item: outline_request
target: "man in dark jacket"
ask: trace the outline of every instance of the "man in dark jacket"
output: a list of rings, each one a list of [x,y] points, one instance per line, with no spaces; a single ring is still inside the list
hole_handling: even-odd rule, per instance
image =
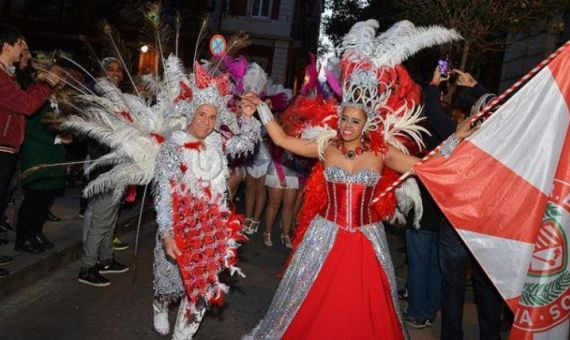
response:
[[[465,270],[470,257],[470,253],[457,233],[445,218],[440,230],[439,241],[440,263],[443,275],[442,314],[442,322],[440,339],[450,339],[459,340],[463,339],[462,323],[463,319],[463,309],[465,297]],[[502,305],[502,300],[489,278],[485,274],[478,264],[474,261],[473,279],[475,300],[477,307],[480,334],[480,339],[491,340],[500,339],[500,313]],[[438,68],[436,68],[431,82],[424,90],[424,98],[425,112],[430,130],[434,132],[437,137],[444,140],[455,132],[457,125],[441,106],[439,84],[446,79],[442,78]],[[458,76],[455,85],[463,87],[463,91],[469,92],[466,97],[478,98],[487,92],[469,73],[453,70]]]
[[[32,85],[26,90],[21,90],[15,79],[14,70],[14,64],[19,62],[22,51],[27,47],[23,35],[13,27],[5,24],[0,24],[0,145],[0,217],[3,213],[7,204],[7,189],[12,173],[17,165],[17,155],[24,138],[25,116],[30,116],[42,106],[52,92],[51,88],[57,85],[59,81],[56,75],[45,73],[38,74],[37,79],[40,83]]]

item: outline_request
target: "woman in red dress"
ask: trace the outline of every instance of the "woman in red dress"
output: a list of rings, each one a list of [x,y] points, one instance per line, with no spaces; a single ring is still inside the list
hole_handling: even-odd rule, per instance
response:
[[[427,30],[416,29],[410,22],[400,22],[380,37],[375,37],[377,22],[370,20],[355,25],[344,40],[343,46],[344,52],[341,68],[343,96],[338,115],[317,118],[323,123],[315,139],[289,137],[274,120],[268,107],[255,94],[247,94],[242,101],[244,111],[257,111],[270,136],[275,144],[293,153],[306,157],[321,158],[321,164],[317,165],[312,176],[321,172],[324,177],[319,194],[324,204],[312,203],[320,206],[294,254],[266,315],[249,336],[258,339],[401,339],[407,338],[400,315],[394,271],[386,240],[382,219],[387,217],[374,208],[379,194],[378,185],[387,167],[399,173],[408,172],[419,159],[402,152],[403,143],[397,137],[404,133],[421,144],[419,133],[422,129],[417,124],[420,112],[413,103],[397,100],[405,86],[411,88],[408,74],[398,65],[408,56],[410,49],[402,48],[405,52],[390,55],[382,61],[375,56],[367,55],[362,51],[376,51],[395,46],[393,39],[409,34],[411,42],[415,35]],[[461,140],[472,133],[467,124],[458,128],[455,137]],[[455,32],[443,29],[447,35],[439,36],[438,43],[455,38]]]

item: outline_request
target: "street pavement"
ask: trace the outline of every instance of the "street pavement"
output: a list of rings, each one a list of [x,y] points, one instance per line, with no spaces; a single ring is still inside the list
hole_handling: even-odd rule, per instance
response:
[[[152,330],[152,253],[154,245],[155,223],[149,222],[142,226],[138,257],[134,260],[134,231],[122,238],[132,245],[129,250],[116,253],[117,260],[130,265],[131,270],[125,274],[106,275],[112,281],[109,287],[97,288],[78,283],[76,279],[80,265],[79,260],[56,271],[52,275],[17,293],[0,301],[0,339],[166,339]],[[222,309],[213,309],[207,313],[195,339],[238,339],[249,332],[263,316],[278,285],[283,263],[287,256],[287,251],[277,240],[278,230],[274,230],[274,245],[271,249],[263,246],[260,232],[239,250],[240,264],[247,277],[226,279],[232,289],[226,297],[226,306]],[[478,339],[476,313],[471,292],[468,291],[464,323],[465,339]],[[399,251],[403,244],[401,238],[395,234],[388,233],[392,254],[401,286],[405,277],[404,255]],[[439,317],[434,327],[419,330],[408,329],[412,340],[439,338]],[[176,309],[171,310],[171,324],[175,323]],[[406,308],[404,300],[402,310]]]

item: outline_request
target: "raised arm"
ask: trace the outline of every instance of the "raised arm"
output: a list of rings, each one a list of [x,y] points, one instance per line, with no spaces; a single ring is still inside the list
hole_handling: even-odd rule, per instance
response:
[[[388,152],[384,159],[384,164],[398,173],[404,173],[413,169],[414,166],[421,158],[406,154],[392,146],[388,144]],[[469,119],[458,125],[457,128],[451,137],[445,141],[440,151],[434,154],[433,158],[442,157],[448,158],[458,144],[464,139],[470,136],[479,129],[479,126],[471,127]]]
[[[384,159],[384,165],[399,173],[404,173],[408,171],[412,170],[413,166],[421,159],[411,155],[406,154],[392,146],[388,144],[388,151]]]
[[[265,126],[269,135],[274,143],[279,146],[288,151],[301,156],[313,158],[318,157],[317,143],[313,140],[297,138],[287,135],[278,123],[273,119],[273,115],[267,104],[263,102],[254,94],[248,93],[242,99],[242,111],[245,114],[252,114],[257,110],[262,122]]]

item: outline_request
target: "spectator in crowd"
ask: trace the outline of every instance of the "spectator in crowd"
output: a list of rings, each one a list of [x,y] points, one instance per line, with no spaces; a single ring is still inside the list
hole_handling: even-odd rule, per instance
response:
[[[405,235],[408,267],[407,290],[408,308],[403,318],[409,326],[415,328],[423,328],[427,326],[432,326],[441,305],[442,279],[439,257],[438,236],[441,226],[445,217],[423,184],[418,181],[423,207],[423,214],[419,224],[419,230],[414,225],[413,209],[407,221]],[[432,132],[432,136],[425,134],[423,138],[428,151],[434,148],[443,141],[434,137]]]
[[[25,122],[25,116],[31,116],[44,104],[52,92],[52,88],[58,85],[59,77],[51,72],[39,72],[36,76],[36,83],[29,86],[26,90],[22,90],[15,79],[15,64],[20,61],[22,53],[27,47],[24,36],[10,25],[0,24],[0,44],[1,48],[0,55],[0,216],[4,213],[8,199],[8,186],[17,162],[18,153],[24,138]],[[15,249],[19,251],[29,251],[35,248],[31,240],[23,240],[22,243],[16,244]],[[58,71],[53,68],[53,72]]]
[[[21,244],[30,239],[33,247],[25,250],[35,253],[40,253],[47,249],[51,249],[55,246],[46,236],[43,231],[44,222],[49,218],[49,208],[56,197],[63,195],[66,171],[65,167],[50,167],[37,170],[22,178],[21,184],[25,191],[23,203],[18,212],[17,235],[16,243]],[[27,170],[39,165],[61,163],[65,163],[65,151],[64,144],[69,144],[71,139],[61,134],[58,130],[61,120],[57,93],[54,93],[46,104],[34,116],[26,118],[26,129],[25,138],[20,151],[20,168],[23,174]],[[57,87],[62,88],[63,84]]]
[[[456,232],[446,219],[440,229],[439,243],[440,261],[443,276],[441,340],[449,339],[458,340],[463,339],[462,323],[463,319],[463,309],[465,298],[465,271],[470,257],[470,253]],[[502,300],[492,283],[476,262],[473,271],[473,279],[475,300],[478,314],[480,339],[491,340],[500,339],[500,315]],[[447,80],[441,76],[437,67],[431,81],[424,91],[425,112],[428,118],[428,125],[437,137],[443,140],[450,136],[456,129],[457,123],[441,108],[439,84]],[[462,91],[467,92],[466,97],[479,98],[487,92],[469,73],[465,73],[459,70],[454,70],[450,73],[457,74],[456,86],[462,87]]]
[[[124,273],[130,268],[116,261],[114,257],[114,233],[118,218],[120,202],[114,201],[112,192],[107,192],[91,199],[85,212],[83,225],[84,233],[82,264],[78,278],[79,282],[98,287],[109,286],[110,282],[100,274]],[[112,57],[108,57],[102,60],[106,78],[118,89],[123,79],[123,69],[118,59]],[[110,151],[106,148],[92,140],[88,145],[88,151],[91,159],[97,159]],[[89,174],[89,179],[93,180],[98,175],[110,169],[102,166]]]

